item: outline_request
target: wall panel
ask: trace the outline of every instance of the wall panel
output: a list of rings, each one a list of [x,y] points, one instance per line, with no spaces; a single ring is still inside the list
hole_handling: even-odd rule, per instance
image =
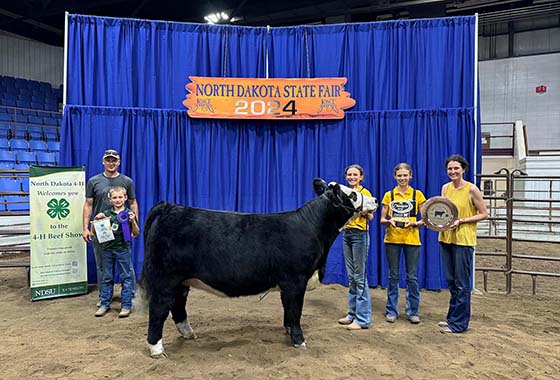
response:
[[[0,75],[29,79],[51,83],[54,87],[58,87],[63,81],[63,48],[52,46],[42,43],[5,33],[0,33]]]

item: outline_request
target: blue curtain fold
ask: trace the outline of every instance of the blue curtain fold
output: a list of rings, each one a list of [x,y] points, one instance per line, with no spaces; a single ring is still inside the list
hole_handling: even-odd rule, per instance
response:
[[[364,166],[366,174],[364,184],[380,201],[384,192],[393,187],[392,167],[401,161],[411,162],[415,173],[412,185],[430,196],[438,195],[446,174],[443,162],[448,155],[458,151],[468,151],[465,137],[473,133],[473,109],[460,109],[366,112],[349,113],[343,121],[327,121],[285,122],[223,121],[192,119],[183,111],[151,109],[66,106],[62,128],[61,165],[85,165],[88,178],[102,170],[100,159],[105,148],[112,147],[121,150],[122,171],[135,180],[141,219],[145,218],[151,206],[162,200],[195,207],[246,212],[274,212],[294,210],[313,197],[312,179],[318,175],[328,181],[345,182],[343,171],[348,164],[357,162]],[[436,290],[444,286],[437,246],[437,234],[424,230],[420,282],[422,287]],[[384,233],[377,212],[370,229],[371,243],[368,276],[369,284],[387,286],[387,269],[382,241]],[[340,241],[336,241],[328,259],[325,282],[347,283]],[[134,246],[134,266],[140,272],[143,257],[142,238]],[[90,275],[94,276],[95,268],[92,262]]]
[[[357,102],[352,111],[422,109],[472,107],[474,100],[474,27],[475,17],[455,17],[451,18],[391,21],[387,22],[342,24],[319,26],[302,26],[294,28],[275,28],[269,33],[270,55],[270,77],[307,77],[307,70],[311,77],[348,77],[346,88]]]
[[[162,200],[195,207],[257,213],[294,210],[313,197],[312,178],[319,176],[328,181],[346,182],[342,171],[349,164],[360,163],[366,171],[364,185],[379,199],[395,185],[391,170],[399,162],[410,162],[414,171],[412,186],[423,191],[427,197],[439,195],[442,184],[448,181],[444,165],[445,158],[452,153],[461,153],[471,162],[480,159],[479,141],[474,137],[481,132],[474,119],[474,17],[279,28],[254,28],[176,23],[70,15],[68,21],[68,95],[62,124],[60,161],[62,165],[85,165],[87,178],[102,171],[101,156],[106,148],[121,150],[121,171],[135,180],[142,223],[152,205]],[[190,119],[182,105],[189,76],[267,77],[348,77],[346,88],[357,102],[343,120],[273,121]],[[420,235],[423,243],[419,272],[420,286],[429,289],[439,289],[446,286],[441,267],[436,233],[423,229]],[[388,272],[378,211],[371,224],[368,278],[370,286],[387,286]],[[325,282],[347,284],[347,279],[339,238],[328,257]],[[143,243],[140,237],[134,244],[133,262],[139,273],[143,259]],[[89,279],[95,280],[95,267],[90,254]]]
[[[118,107],[172,108],[184,110],[182,103],[187,93],[185,87],[191,76],[265,77],[266,28],[237,27],[113,18],[77,15],[68,15],[68,57],[67,104]]]

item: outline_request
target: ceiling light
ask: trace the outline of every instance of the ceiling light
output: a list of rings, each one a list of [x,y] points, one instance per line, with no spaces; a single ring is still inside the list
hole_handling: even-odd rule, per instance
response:
[[[224,12],[217,12],[208,15],[204,17],[207,23],[211,24],[224,23],[230,21],[229,16]]]

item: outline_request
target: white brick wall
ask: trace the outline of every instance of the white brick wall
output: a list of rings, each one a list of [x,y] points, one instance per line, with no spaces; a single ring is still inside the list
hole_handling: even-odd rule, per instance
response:
[[[560,53],[538,55],[497,60],[479,62],[481,122],[511,122],[515,120],[522,120],[527,127],[528,145],[528,150],[535,150],[560,149]],[[537,94],[534,89],[540,85],[547,85],[547,92],[543,94]]]

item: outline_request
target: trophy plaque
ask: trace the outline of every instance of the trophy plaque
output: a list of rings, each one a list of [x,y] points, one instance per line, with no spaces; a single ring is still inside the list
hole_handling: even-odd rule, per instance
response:
[[[427,227],[435,231],[445,231],[450,229],[452,224],[458,219],[458,211],[453,202],[446,198],[441,196],[437,196],[429,199],[424,203],[422,215],[424,221]]]
[[[392,211],[391,219],[395,221],[396,227],[404,228],[407,222],[409,222],[411,213],[414,208],[414,202],[410,200],[405,201],[392,201],[389,206]]]

